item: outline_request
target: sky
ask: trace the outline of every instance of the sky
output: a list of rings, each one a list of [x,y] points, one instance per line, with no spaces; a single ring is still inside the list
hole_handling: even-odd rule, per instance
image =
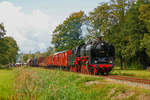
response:
[[[49,46],[51,46],[52,33],[56,26],[60,24],[68,17],[74,12],[77,12],[81,10],[86,12],[84,13],[88,14],[91,10],[92,11],[102,2],[107,2],[110,0],[0,0],[0,23],[3,22],[7,32],[7,36],[11,36],[12,37],[16,40],[18,45],[20,49],[20,52],[25,53],[40,51],[42,52],[46,50]]]

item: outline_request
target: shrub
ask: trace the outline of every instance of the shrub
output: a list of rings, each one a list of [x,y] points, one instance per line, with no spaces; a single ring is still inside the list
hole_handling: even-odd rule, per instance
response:
[[[7,65],[4,65],[0,64],[0,69],[8,69],[9,67],[8,63]]]

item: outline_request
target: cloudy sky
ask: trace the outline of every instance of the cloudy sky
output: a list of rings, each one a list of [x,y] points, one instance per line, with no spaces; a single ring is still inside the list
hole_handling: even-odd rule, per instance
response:
[[[110,1],[108,0],[0,0],[0,23],[3,22],[5,27],[7,31],[7,35],[12,37],[16,40],[21,52],[26,53],[40,51],[45,51],[47,47],[51,46],[51,38],[52,32],[58,24],[62,23],[64,19],[70,15],[71,13],[80,11],[81,10],[85,11],[87,14],[100,4],[98,3]]]

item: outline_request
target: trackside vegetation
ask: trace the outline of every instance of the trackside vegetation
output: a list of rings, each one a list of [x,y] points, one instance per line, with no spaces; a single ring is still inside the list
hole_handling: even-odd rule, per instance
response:
[[[146,79],[149,79],[150,81],[150,71],[148,70],[114,70],[109,74],[116,75],[120,75],[134,77]]]
[[[147,89],[138,88],[133,86],[133,87],[117,83],[110,82],[100,77],[96,77],[69,72],[65,72],[60,70],[51,70],[40,68],[36,68],[25,67],[21,68],[15,68],[11,70],[0,70],[0,77],[4,78],[0,78],[0,82],[4,82],[2,83],[4,84],[0,83],[0,99],[19,100],[140,100],[144,98],[145,99],[150,97],[150,91]]]

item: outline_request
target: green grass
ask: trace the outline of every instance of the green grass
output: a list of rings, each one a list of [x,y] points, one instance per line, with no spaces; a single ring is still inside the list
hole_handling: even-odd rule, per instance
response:
[[[0,91],[1,98],[4,98],[16,100],[111,100],[134,100],[138,99],[140,95],[149,96],[150,96],[150,91],[148,90],[143,89],[115,83],[110,82],[100,77],[95,77],[87,75],[83,75],[75,73],[69,72],[64,72],[60,70],[50,70],[38,68],[16,68],[12,70],[0,70],[0,77],[2,77],[0,80],[0,88],[3,87]]]
[[[4,70],[0,70],[0,97],[3,97],[1,96],[6,97],[13,95],[13,87],[12,89],[13,85],[14,81],[13,82],[14,76],[14,72],[11,70],[6,70],[2,69]]]
[[[147,79],[150,79],[150,71],[144,70],[113,70],[111,73],[111,74],[116,75],[121,75],[135,77]]]

